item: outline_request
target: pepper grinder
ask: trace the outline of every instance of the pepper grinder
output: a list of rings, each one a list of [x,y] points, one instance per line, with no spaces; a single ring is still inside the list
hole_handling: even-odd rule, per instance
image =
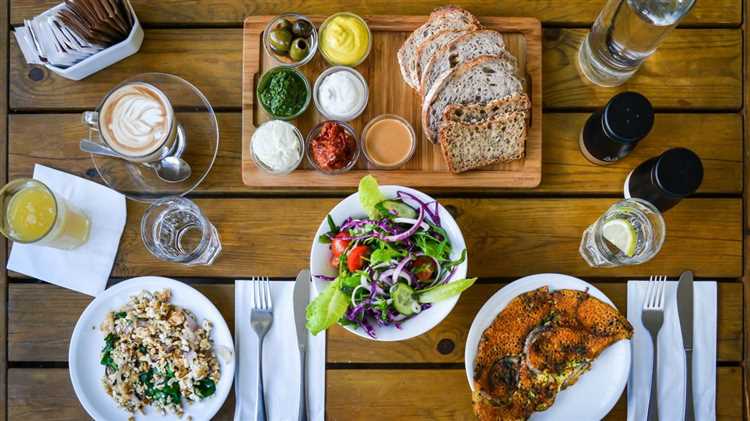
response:
[[[654,120],[653,108],[649,101],[641,94],[634,92],[624,92],[614,96],[601,111],[593,112],[582,129],[579,140],[580,151],[591,162],[598,165],[608,165],[616,162],[626,157],[635,147],[639,141],[646,137],[652,128]]]
[[[700,158],[691,150],[684,148],[674,148],[668,150],[659,156],[644,161],[629,174],[624,184],[624,198],[638,198],[646,200],[651,203],[662,212],[672,208],[683,198],[693,194],[699,187],[703,178],[703,168]]]

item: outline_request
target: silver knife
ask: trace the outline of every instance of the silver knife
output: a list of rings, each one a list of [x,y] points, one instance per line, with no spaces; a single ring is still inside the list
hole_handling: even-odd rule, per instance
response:
[[[677,292],[677,304],[683,341],[683,345],[686,356],[686,381],[685,420],[690,421],[694,420],[694,414],[692,390],[692,368],[693,334],[694,319],[693,304],[694,299],[693,282],[693,272],[686,271],[681,274],[678,285]]]
[[[298,343],[300,362],[299,410],[298,417],[298,421],[304,421],[308,420],[307,413],[306,367],[306,351],[308,343],[308,332],[305,325],[306,321],[306,308],[309,302],[311,278],[309,270],[305,269],[300,271],[296,279],[293,294],[294,314]]]

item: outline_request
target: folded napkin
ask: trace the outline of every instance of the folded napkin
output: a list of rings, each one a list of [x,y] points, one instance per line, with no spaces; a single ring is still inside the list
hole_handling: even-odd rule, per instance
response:
[[[293,290],[295,282],[289,281],[270,281],[273,307],[273,323],[264,340],[263,355],[264,384],[266,405],[268,409],[267,419],[277,421],[298,421],[299,357],[293,307]],[[250,310],[252,287],[251,281],[237,280],[235,284],[235,345],[238,358],[237,371],[235,378],[235,392],[236,398],[235,421],[245,421],[255,419],[258,370],[257,362],[258,339],[250,324]],[[325,331],[313,337],[308,331],[307,370],[308,415],[310,421],[324,421],[325,415]],[[311,298],[315,293],[311,287]]]
[[[13,243],[9,259],[7,265],[7,269],[89,295],[95,296],[106,288],[126,221],[126,201],[125,196],[102,185],[56,170],[36,164],[33,178],[42,182],[88,216],[91,224],[89,238],[86,243],[73,250],[63,250],[31,244]]]
[[[693,396],[696,420],[700,421],[716,419],[715,409],[716,387],[717,297],[717,286],[715,282],[694,282],[694,326],[693,373]],[[686,357],[684,351],[676,299],[677,281],[667,282],[665,295],[666,299],[664,322],[658,338],[659,419],[670,420],[684,420],[685,399]],[[641,322],[642,304],[647,288],[647,281],[628,281],[627,312],[628,318],[635,330],[632,341],[632,369],[628,384],[628,421],[638,421],[647,419],[647,407],[650,395],[650,381],[652,366],[652,345],[650,335]]]

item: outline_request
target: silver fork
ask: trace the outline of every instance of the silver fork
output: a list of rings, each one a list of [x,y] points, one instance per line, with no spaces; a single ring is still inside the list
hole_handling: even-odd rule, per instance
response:
[[[256,412],[256,421],[266,421],[267,417],[264,395],[262,359],[264,338],[271,326],[273,321],[273,310],[270,291],[270,285],[268,277],[253,278],[251,278],[252,284],[252,296],[250,314],[250,323],[258,338],[258,384]]]
[[[657,357],[658,353],[657,349],[658,335],[663,323],[664,316],[665,298],[666,276],[651,276],[648,285],[646,295],[643,302],[642,319],[643,326],[650,332],[653,346],[653,358],[651,382],[651,392],[648,407],[647,421],[656,421],[658,417]]]

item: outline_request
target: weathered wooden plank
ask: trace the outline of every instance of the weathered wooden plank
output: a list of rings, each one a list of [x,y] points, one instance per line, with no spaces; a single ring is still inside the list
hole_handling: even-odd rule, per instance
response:
[[[578,136],[588,114],[568,113],[549,113],[544,116],[543,133],[544,137],[543,172],[542,184],[532,193],[615,194],[622,191],[622,184],[628,172],[639,163],[672,147],[681,146],[690,148],[700,155],[706,170],[700,193],[739,194],[742,190],[742,117],[738,114],[658,114],[653,131],[628,158],[614,165],[604,167],[591,164],[581,154],[578,147]],[[40,163],[95,180],[99,179],[89,157],[78,149],[78,141],[87,135],[87,131],[80,122],[80,114],[15,114],[10,116],[9,174],[11,178],[30,176],[35,163]],[[241,121],[239,113],[219,113],[220,141],[219,155],[209,176],[198,188],[197,192],[216,193],[238,193],[252,191],[243,185],[240,172],[241,158]],[[55,136],[48,136],[49,128],[54,128]]]
[[[473,420],[470,393],[464,370],[456,369],[406,369],[387,370],[360,370],[346,369],[326,370],[326,417],[331,420],[361,420],[372,419],[374,412],[379,420]],[[68,369],[10,369],[9,374],[9,418],[33,421],[57,421],[86,419],[86,414],[76,398],[68,377]],[[742,376],[740,367],[717,367],[717,420],[742,420]],[[607,419],[626,420],[626,403],[624,394]],[[229,398],[215,420],[232,420],[233,402]]]
[[[70,381],[67,369],[11,369],[8,374],[10,382],[8,390],[9,400],[9,419],[17,419],[53,421],[64,421],[89,419],[84,409],[78,401]],[[232,391],[217,415],[212,419],[217,420],[232,420],[234,415],[234,392]],[[122,420],[127,418],[124,411]]]
[[[671,34],[662,46],[630,82],[618,89],[607,89],[596,87],[581,80],[575,65],[578,46],[586,31],[581,29],[545,29],[543,50],[543,99],[545,107],[570,108],[601,106],[618,90],[629,89],[643,93],[658,107],[677,109],[738,109],[741,104],[741,31],[737,29],[680,29]],[[119,82],[140,72],[157,71],[177,74],[193,82],[206,94],[214,107],[241,107],[241,31],[237,29],[204,29],[146,30],[146,37],[140,53],[82,81],[66,80],[40,67],[26,65],[15,41],[11,40],[10,86],[11,90],[10,105],[12,109],[35,110],[94,108],[107,91]]]
[[[463,363],[466,336],[474,316],[487,299],[505,284],[477,284],[462,295],[457,305],[448,317],[431,331],[411,340],[396,342],[375,342],[359,338],[340,327],[329,330],[327,360],[332,363]],[[91,301],[90,297],[47,284],[11,284],[9,292],[9,361],[66,361],[70,336],[77,320],[84,308]],[[743,357],[742,285],[738,283],[719,283],[719,301],[717,353],[718,362],[741,362]],[[234,322],[234,287],[230,284],[217,284],[202,283],[193,285],[209,297],[221,312],[232,330]],[[624,314],[626,305],[627,288],[624,282],[599,282],[594,285],[603,291]],[[55,309],[55,318],[50,318],[48,313],[37,311],[42,306]]]
[[[94,108],[108,91],[123,80],[144,72],[161,72],[175,74],[195,84],[206,96],[214,107],[239,107],[241,99],[241,31],[237,29],[191,29],[187,30],[145,30],[145,38],[139,53],[81,81],[74,81],[63,78],[40,66],[31,66],[26,64],[15,40],[11,39],[10,104],[11,109],[73,109]]]
[[[263,0],[250,2],[238,0],[206,0],[186,2],[182,0],[165,0],[157,2],[146,0],[134,0],[132,3],[141,21],[149,25],[168,24],[240,24],[245,16],[277,14],[290,11],[308,14],[328,14],[345,10],[364,15],[373,14],[393,14],[394,2],[386,0],[371,0],[364,2],[353,0],[340,0],[334,1],[316,0],[300,2],[293,0]],[[575,25],[590,25],[605,2],[585,0],[528,0],[520,2],[504,1],[490,2],[479,0],[465,0],[460,4],[477,15],[496,16],[533,16],[547,23]],[[741,22],[741,0],[713,0],[709,2],[698,2],[684,21],[684,25],[735,25]],[[11,13],[11,21],[16,24],[39,13],[56,4],[58,0],[18,0],[13,2]],[[444,5],[445,1],[431,0],[410,0],[398,2],[398,13],[409,15],[427,15],[433,8]]]
[[[432,419],[471,420],[475,419],[471,409],[471,395],[464,370],[327,370],[327,418],[336,420],[359,419],[369,419],[373,413],[378,413],[378,419],[417,420]],[[726,420],[742,420],[742,404],[741,400],[742,376],[740,367],[719,367],[717,371],[717,400],[716,405],[717,419]],[[618,403],[606,418],[608,420],[625,420],[627,416],[626,394],[624,392]],[[352,401],[360,404],[353,405]]]
[[[7,273],[5,269],[7,252],[7,242],[5,238],[0,238],[0,264],[2,268],[0,272],[0,421],[5,421],[7,417],[7,327],[7,296],[8,290]],[[4,185],[7,181],[8,170],[8,90],[3,87],[0,91],[0,183]],[[7,87],[8,79],[8,62],[9,52],[8,43],[9,33],[7,29],[0,31],[0,80]],[[0,27],[8,29],[9,15],[9,0],[2,0],[0,4]]]
[[[742,269],[741,199],[687,199],[666,214],[667,238],[661,253],[651,261],[643,265],[610,269],[592,269],[579,257],[578,248],[582,232],[615,201],[610,199],[447,199],[440,202],[454,210],[461,229],[466,233],[471,275],[483,277],[513,277],[533,273],[562,271],[581,276],[642,276],[658,273],[675,275],[689,266],[701,277],[739,277]],[[190,267],[158,261],[147,253],[140,239],[139,222],[144,206],[133,202],[128,203],[128,223],[122,241],[113,276],[129,276],[158,273],[168,276],[218,276],[231,277],[255,275],[294,276],[300,268],[307,266],[309,250],[316,229],[327,213],[339,201],[335,199],[308,200],[302,199],[229,199],[220,201],[207,199],[196,201],[218,228],[223,246],[222,254],[211,267]]]
[[[742,33],[738,30],[678,30],[669,35],[653,56],[647,60],[633,78],[619,88],[603,88],[590,83],[580,73],[577,66],[578,49],[587,31],[583,30],[565,30],[551,28],[544,30],[543,81],[544,88],[543,99],[545,107],[568,108],[603,106],[615,93],[627,90],[641,92],[657,107],[676,109],[739,109],[742,104]]]

